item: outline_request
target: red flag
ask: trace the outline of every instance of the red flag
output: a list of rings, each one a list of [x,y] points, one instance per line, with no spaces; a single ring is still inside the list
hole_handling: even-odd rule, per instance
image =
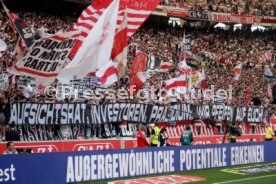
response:
[[[205,80],[202,80],[201,83],[201,87],[202,89],[206,89],[206,84]]]
[[[135,85],[137,90],[141,88],[146,79],[142,75],[143,71],[147,70],[146,69],[147,54],[144,53],[139,51],[139,52],[136,53],[136,56],[134,61],[132,65],[132,68],[130,76],[130,81],[129,86],[131,86]],[[139,75],[137,74],[140,73]]]
[[[142,87],[145,82],[146,82],[147,78],[144,74],[144,72],[139,72],[135,75],[131,77],[133,78],[130,78],[129,88],[131,88],[131,86],[135,86],[136,91],[135,92],[136,94],[138,90]]]
[[[245,100],[246,105],[249,105],[251,101],[251,84],[249,83],[246,94],[246,99],[245,97],[246,102]]]
[[[139,51],[139,52],[136,53],[136,56],[134,61],[132,65],[131,75],[135,75],[139,72],[144,71],[146,68],[147,54],[144,53]]]

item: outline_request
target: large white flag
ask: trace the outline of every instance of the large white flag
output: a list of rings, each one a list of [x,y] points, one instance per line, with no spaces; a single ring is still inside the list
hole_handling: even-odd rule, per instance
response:
[[[73,80],[79,79],[83,79],[87,74],[91,72],[95,72],[105,65],[109,62],[113,45],[118,14],[119,1],[113,1],[110,5],[104,12],[98,21],[83,42],[82,46],[81,46],[73,60],[59,73],[58,78],[60,82],[64,83],[68,83]]]

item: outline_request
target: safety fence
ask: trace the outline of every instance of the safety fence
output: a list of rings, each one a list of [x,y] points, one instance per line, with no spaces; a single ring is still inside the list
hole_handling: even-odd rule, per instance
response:
[[[32,141],[34,142],[28,141],[18,142],[14,142],[14,147],[19,150],[29,149],[31,153],[42,153],[63,152],[82,151],[103,150],[126,149],[132,149],[137,147],[137,138],[121,138],[119,139],[105,139],[83,140],[76,140],[68,141],[70,140],[56,141]],[[223,135],[217,135],[213,136],[194,136],[194,145],[218,144],[222,144],[224,139],[226,144],[228,141],[228,136],[224,137]],[[253,134],[251,135],[243,135],[237,138],[237,142],[241,143],[242,142],[257,142],[264,141],[265,137],[264,135],[259,135]],[[168,142],[173,146],[181,146],[180,140],[180,136],[178,137],[169,137]],[[6,142],[0,142],[0,155],[6,150]]]

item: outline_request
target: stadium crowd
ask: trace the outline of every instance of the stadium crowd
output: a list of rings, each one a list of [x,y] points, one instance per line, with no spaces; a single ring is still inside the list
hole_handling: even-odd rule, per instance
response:
[[[199,71],[204,71],[206,84],[207,89],[213,84],[216,90],[221,89],[229,90],[229,85],[233,85],[233,99],[225,98],[223,103],[232,106],[244,106],[248,87],[250,84],[252,103],[249,105],[255,105],[255,100],[262,102],[256,105],[270,109],[271,116],[276,116],[276,105],[271,104],[272,100],[271,91],[268,90],[268,83],[263,76],[264,66],[269,66],[273,73],[276,73],[275,59],[264,63],[259,63],[256,58],[264,51],[271,51],[273,55],[276,55],[276,36],[275,31],[257,31],[252,33],[246,30],[228,31],[213,28],[205,29],[196,29],[186,28],[186,34],[191,36],[191,48],[194,53],[203,57],[203,61],[189,60]],[[154,54],[160,57],[164,61],[171,62],[173,64],[168,72],[156,74],[144,84],[143,88],[146,95],[148,89],[152,87],[157,89],[161,89],[165,87],[164,81],[179,75],[178,65],[181,42],[183,38],[183,29],[179,27],[174,27],[170,26],[162,27],[152,26],[146,23],[132,38],[129,42],[129,46],[135,46],[134,49],[129,49],[128,56],[128,75],[131,71],[132,63],[135,57],[135,50],[140,50],[148,54]],[[30,24],[37,33],[42,36],[59,32],[65,32],[71,29],[78,16],[53,16],[35,12],[17,12],[26,22]],[[0,39],[4,40],[8,46],[6,51],[0,53],[1,72],[7,72],[16,60],[15,50],[18,37],[4,12],[0,9]],[[9,102],[24,102],[28,99],[33,102],[48,102],[53,103],[58,102],[54,99],[48,100],[45,95],[38,95],[30,89],[29,96],[24,91],[17,88],[16,78],[11,75],[8,90],[0,92],[1,98],[1,111],[6,116],[5,121],[7,123],[9,112]],[[160,104],[167,105],[176,102],[198,104],[212,104],[215,100],[205,99],[186,99],[184,95],[180,95],[176,98],[158,98]],[[132,101],[126,94],[126,99],[115,99],[111,101],[105,98],[100,100],[94,99],[89,100],[88,103],[97,104],[112,102],[124,102],[157,103],[147,98],[136,98]],[[183,1],[196,8],[202,6],[206,3],[210,4],[209,9],[215,9],[213,4],[221,4],[224,6],[232,5],[230,9],[235,8],[234,4],[240,5],[241,1],[227,1],[219,3],[216,1],[193,1],[189,2]],[[126,89],[129,83],[129,75],[109,88],[116,90],[121,89]],[[242,6],[247,9],[262,7],[261,11],[265,10],[266,12],[270,13],[263,4],[256,2],[248,1]],[[242,62],[244,63],[240,79],[237,81],[233,79],[234,75],[233,70],[236,65]],[[102,134],[101,127],[95,126],[93,132],[94,136]],[[65,99],[64,102],[78,102],[78,100],[70,99]],[[261,1],[267,3],[276,3],[268,1]],[[218,5],[216,10],[221,11],[221,10]],[[57,86],[57,80],[53,85]],[[50,127],[54,132],[54,127]],[[92,88],[95,90],[97,86]]]
[[[275,54],[275,36],[274,36],[268,32],[260,33],[262,32],[253,33],[243,32],[239,30],[235,32],[219,30],[192,30],[186,30],[187,35],[191,34],[192,46],[192,50],[200,55],[203,55],[208,64],[204,67],[198,62],[199,69],[205,68],[207,87],[213,85],[219,89],[223,89],[228,90],[229,84],[233,84],[234,88],[234,97],[232,101],[227,101],[227,104],[236,106],[239,105],[244,105],[247,86],[251,83],[252,93],[252,97],[260,97],[264,107],[270,106],[269,104],[271,100],[267,94],[267,85],[268,85],[263,76],[263,67],[268,64],[275,74],[275,60],[260,64],[257,60],[257,56],[264,51],[270,50]],[[174,64],[169,73],[158,75],[146,82],[151,86],[161,85],[164,80],[174,76],[178,73],[177,68],[177,64],[179,56],[179,46],[183,35],[183,31],[171,28],[161,30],[147,29],[143,30],[136,34],[132,40],[132,42],[139,45],[139,49],[147,53],[155,53],[163,58],[163,60],[168,61],[172,58]],[[241,78],[237,83],[233,78],[233,67],[242,62],[245,64],[241,74]],[[199,103],[197,100],[193,103]],[[225,81],[232,81],[232,83],[227,82]],[[161,36],[163,40],[159,40]],[[274,108],[271,112],[275,112]]]
[[[161,5],[165,5],[167,6],[185,8],[190,10],[207,11],[215,12],[228,13],[243,14],[261,16],[275,16],[275,4],[276,2],[272,0],[245,0],[247,1],[241,0],[162,0]]]

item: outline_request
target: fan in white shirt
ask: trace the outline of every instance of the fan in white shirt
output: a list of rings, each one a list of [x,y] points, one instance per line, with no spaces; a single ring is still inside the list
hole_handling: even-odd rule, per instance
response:
[[[176,92],[176,90],[177,89],[173,88],[169,96],[170,98],[171,105],[173,105],[177,104],[178,100],[179,100],[179,96]]]
[[[27,81],[26,79],[24,82],[24,87],[22,91],[23,95],[26,99],[30,99],[31,98],[33,93],[33,89],[29,83],[28,79]]]

